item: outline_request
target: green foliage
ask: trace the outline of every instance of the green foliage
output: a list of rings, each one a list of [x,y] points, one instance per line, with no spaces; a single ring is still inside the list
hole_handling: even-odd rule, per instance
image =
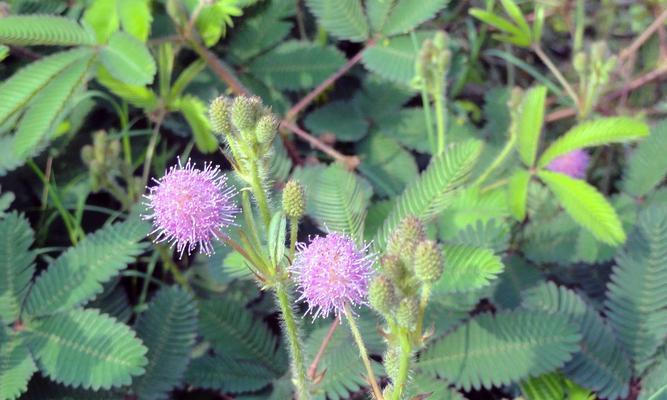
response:
[[[16,213],[12,212],[0,220],[0,321],[4,324],[9,324],[18,319],[23,302],[28,292],[35,267],[34,263],[35,255],[30,249],[34,239],[34,234],[26,218]]]
[[[526,92],[521,102],[518,113],[519,117],[517,122],[518,144],[518,151],[525,165],[532,167],[535,161],[544,119],[544,112],[547,88],[543,86],[537,86]]]
[[[629,360],[610,329],[599,314],[578,295],[573,291],[551,283],[545,283],[531,289],[525,294],[523,306],[530,309],[558,315],[563,314],[568,316],[569,321],[579,326],[582,337],[581,348],[563,368],[564,373],[575,382],[587,388],[593,389],[601,396],[605,398],[625,398],[628,394],[632,372]]]
[[[356,42],[361,42],[365,40],[369,37],[369,29],[367,21],[362,8],[362,4],[361,0],[307,0],[306,3],[311,12],[316,16],[319,23],[330,33],[340,39],[348,40]]]
[[[667,157],[662,157],[667,151],[667,121],[663,121],[652,129],[651,135],[642,141],[634,151],[629,159],[628,164],[624,172],[623,183],[623,188],[625,192],[634,196],[644,196],[656,187],[664,178],[667,173]]]
[[[333,164],[317,174],[309,184],[304,180],[296,179],[303,183],[306,190],[306,199],[308,215],[312,216],[322,229],[350,234],[355,240],[359,240],[363,237],[364,223],[367,205],[372,194],[372,190],[366,181],[345,169],[342,165]]]
[[[218,149],[218,141],[212,132],[210,122],[207,113],[207,107],[205,103],[195,96],[187,95],[180,98],[178,105],[178,109],[182,112],[192,131],[196,146],[201,152],[208,153],[212,153]]]
[[[403,33],[407,33],[423,22],[433,18],[437,12],[447,4],[449,0],[426,0],[417,2],[409,0],[387,0],[383,2],[380,0],[367,1],[366,8],[374,30],[388,36]]]
[[[320,46],[308,42],[298,41],[287,41],[268,52],[254,59],[248,66],[250,72],[275,88],[294,90],[311,88],[318,84],[344,64],[345,58],[337,48]]]
[[[144,250],[145,246],[141,241],[148,233],[150,229],[150,225],[142,221],[131,219],[125,222],[107,226],[86,237],[77,245],[66,251],[51,264],[48,269],[38,276],[25,302],[25,312],[34,317],[47,315],[55,312],[64,311],[83,304],[102,291],[102,284],[113,277],[130,263]]]
[[[148,0],[96,0],[87,7],[82,18],[92,27],[96,35],[98,43],[106,43],[111,35],[121,27],[126,32],[132,35],[143,42],[147,40],[151,27],[152,17]]]
[[[537,267],[528,263],[526,260],[516,255],[512,255],[503,260],[506,267],[503,272],[499,277],[497,283],[493,288],[492,298],[494,305],[499,308],[504,309],[513,309],[519,307],[522,301],[523,292],[540,284],[543,280],[543,276]]]
[[[12,45],[85,45],[94,43],[94,38],[88,31],[83,28],[75,21],[71,19],[57,16],[45,15],[16,15],[12,16],[6,16],[0,19],[0,43]]]
[[[109,39],[108,45],[104,47],[101,52],[101,62],[104,66],[115,79],[130,85],[144,85],[152,83],[156,72],[156,64],[148,49],[141,41],[126,33],[122,32],[115,32]]]
[[[649,127],[643,122],[634,118],[624,117],[610,117],[597,119],[578,124],[560,137],[549,146],[540,157],[538,163],[538,167],[544,167],[556,158],[577,149],[607,144],[628,142],[649,135]]]
[[[211,344],[218,355],[230,358],[235,361],[256,364],[273,373],[273,377],[280,376],[286,369],[286,360],[284,351],[278,348],[276,338],[264,323],[254,319],[252,314],[240,304],[234,301],[217,300],[199,302],[199,326],[200,332]]]
[[[360,143],[357,147],[361,163],[358,170],[370,181],[378,195],[388,196],[392,197],[400,194],[408,184],[410,184],[418,175],[418,168],[411,154],[400,146],[396,141],[379,133],[372,133],[368,138]]]
[[[409,35],[403,35],[380,41],[374,46],[368,48],[364,51],[362,61],[366,67],[371,71],[390,81],[401,83],[407,86],[410,84],[414,76],[414,65],[417,55],[417,51]]]
[[[141,375],[147,362],[145,355],[147,350],[130,328],[110,317],[93,310],[74,309],[70,311],[29,321],[25,326],[22,334],[41,371],[53,380],[68,385],[98,390],[130,384],[133,376]]]
[[[517,169],[509,179],[508,186],[508,205],[514,217],[519,221],[523,221],[526,216],[526,208],[529,182],[531,177],[528,171],[521,169]]]
[[[646,374],[642,380],[642,387],[639,396],[639,400],[664,400],[667,396],[667,384],[665,381],[665,376],[667,376],[667,357],[662,357]]]
[[[337,101],[328,103],[327,105],[312,112],[308,115],[304,122],[306,126],[312,133],[319,134],[334,134],[337,141],[348,142],[355,142],[363,138],[367,134],[369,125],[357,107],[353,104],[348,102]],[[343,114],[346,118],[340,118]]]
[[[19,334],[7,332],[4,327],[0,327],[0,399],[6,399],[11,400],[16,398],[27,389],[28,382],[33,374],[37,369],[28,349]]]
[[[80,60],[58,74],[32,100],[17,127],[14,144],[14,151],[20,157],[28,157],[40,141],[56,129],[58,123],[63,117],[63,113],[67,107],[71,105],[73,98],[85,82],[89,67],[93,60],[92,54]]]
[[[592,186],[581,180],[571,178],[563,174],[544,171],[540,171],[539,176],[556,196],[565,209],[575,221],[588,230],[599,240],[612,245],[623,243],[625,239],[625,234],[620,220],[615,210],[602,195]]]
[[[443,275],[433,288],[434,292],[439,293],[461,292],[478,289],[488,285],[494,279],[503,271],[504,266],[500,258],[494,254],[493,250],[487,248],[464,245],[456,244],[458,245],[445,245],[444,250],[445,270]]]
[[[549,373],[524,380],[520,384],[522,394],[529,400],[567,399],[564,386],[563,377],[557,373]]]
[[[292,23],[284,19],[288,17],[293,13],[291,9],[285,12],[281,8],[280,2],[272,1],[264,11],[245,20],[243,24],[233,30],[230,40],[230,50],[235,57],[242,61],[246,61],[250,59],[280,43],[289,33],[292,27]]]
[[[528,311],[514,311],[480,315],[472,319],[427,348],[416,366],[430,374],[443,377],[465,390],[484,388],[509,384],[526,378],[555,370],[571,359],[572,355],[577,349],[581,337],[574,325],[568,322],[566,317]],[[511,368],[497,368],[502,365],[511,365]]]
[[[610,324],[618,338],[630,355],[634,363],[635,371],[642,372],[647,363],[654,357],[657,350],[667,336],[667,294],[663,284],[667,279],[667,211],[663,208],[653,208],[645,211],[640,215],[637,226],[630,236],[625,248],[618,254],[609,284],[605,306]]]
[[[491,249],[496,253],[501,253],[507,250],[509,246],[510,234],[510,226],[506,223],[497,219],[490,219],[486,221],[479,220],[466,226],[457,232],[449,241],[456,243]]]
[[[131,104],[138,107],[142,107],[148,110],[152,110],[157,104],[157,98],[154,92],[143,86],[128,84],[114,78],[105,67],[100,66],[97,71],[97,81],[108,89],[112,93],[122,98]]]
[[[523,47],[529,46],[534,40],[539,41],[539,34],[533,36],[533,31],[528,25],[520,10],[513,0],[501,0],[501,3],[506,12],[510,17],[512,21],[500,17],[491,11],[474,8],[470,9],[469,13],[474,17],[489,25],[498,29],[501,33],[493,34],[493,37],[498,40],[508,42]]]
[[[481,151],[481,142],[471,140],[466,142],[451,145],[441,154],[433,158],[429,166],[415,182],[407,187],[401,196],[397,198],[395,205],[376,235],[375,244],[383,248],[389,235],[403,218],[409,215],[413,215],[424,220],[431,218],[440,212],[451,200],[448,195],[463,183],[472,169]]]
[[[244,393],[259,390],[267,386],[275,375],[274,372],[265,366],[253,362],[241,360],[236,360],[230,357],[222,355],[215,356],[205,355],[192,361],[186,373],[186,381],[191,385],[199,388],[220,390],[231,393]]]
[[[146,311],[140,315],[136,323],[137,336],[143,341],[148,350],[146,356],[149,362],[145,367],[146,373],[133,381],[133,390],[140,399],[155,399],[166,398],[169,391],[179,384],[185,373],[197,333],[197,309],[193,297],[185,291],[176,287],[162,289],[157,293]]]

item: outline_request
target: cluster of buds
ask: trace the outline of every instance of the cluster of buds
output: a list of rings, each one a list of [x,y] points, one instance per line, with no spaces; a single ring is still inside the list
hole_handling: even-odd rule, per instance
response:
[[[388,329],[384,335],[388,343],[387,352],[384,358],[385,370],[394,383],[398,372],[397,355],[401,350],[401,336],[411,342],[413,347],[422,345],[424,340],[422,328],[425,301],[431,286],[437,282],[443,274],[444,262],[441,248],[437,243],[427,238],[423,223],[415,217],[407,217],[401,222],[388,241],[387,250],[381,261],[381,272],[374,277],[370,284],[368,297],[371,306],[387,320]],[[390,392],[396,390],[389,384],[385,390]]]
[[[448,38],[445,32],[439,30],[435,35],[433,39],[428,39],[424,41],[415,64],[415,78],[413,85],[421,89],[422,87],[431,88],[439,88],[444,81],[444,77],[449,67],[451,59],[451,52],[448,48]]]
[[[252,178],[254,168],[264,169],[272,148],[272,144],[277,132],[280,120],[268,108],[263,106],[261,99],[257,97],[241,96],[232,99],[222,96],[215,99],[210,105],[209,112],[213,131],[225,141],[229,148],[237,172],[241,178],[249,182]]]
[[[610,72],[614,69],[617,60],[615,56],[610,55],[607,45],[603,42],[596,42],[591,45],[588,53],[582,51],[576,54],[573,59],[573,66],[579,77],[579,97],[582,103],[580,107],[579,114],[580,119],[585,118],[593,109],[596,105],[606,85],[608,84]]]

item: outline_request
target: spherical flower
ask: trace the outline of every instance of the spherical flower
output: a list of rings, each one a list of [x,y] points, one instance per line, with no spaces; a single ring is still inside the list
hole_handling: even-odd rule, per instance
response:
[[[297,245],[299,250],[291,269],[296,279],[298,288],[301,294],[299,300],[305,300],[308,304],[308,312],[314,313],[314,318],[321,317],[326,318],[333,312],[336,316],[340,315],[348,303],[353,306],[366,303],[369,282],[373,272],[373,266],[376,256],[368,253],[369,245],[359,246],[348,236],[333,232],[324,237],[319,236],[312,238],[309,244],[301,243]]]
[[[187,247],[188,255],[199,245],[200,252],[209,255],[213,253],[212,240],[219,239],[224,229],[233,223],[238,210],[231,198],[237,193],[234,188],[226,184],[226,176],[222,174],[218,166],[213,167],[210,163],[205,163],[203,170],[197,169],[189,159],[184,167],[179,159],[178,164],[171,167],[160,180],[153,179],[156,185],[148,188],[149,192],[145,197],[147,206],[153,213],[142,216],[153,221],[154,229],[151,234],[157,233],[155,243],[168,242],[173,248],[174,244],[181,257]]]
[[[585,178],[588,165],[590,161],[590,157],[586,151],[579,149],[577,149],[554,159],[546,168],[551,171],[565,174],[577,179],[581,179]]]

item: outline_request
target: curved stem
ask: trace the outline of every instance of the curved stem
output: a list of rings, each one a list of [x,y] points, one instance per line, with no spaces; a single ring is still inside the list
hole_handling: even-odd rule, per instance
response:
[[[559,70],[553,63],[550,59],[542,49],[538,43],[532,46],[533,50],[556,78],[566,91],[573,101],[576,108],[579,108],[579,101],[578,97],[576,93]]]
[[[307,400],[311,398],[307,388],[306,371],[300,337],[299,331],[299,327],[295,318],[292,303],[288,289],[282,283],[278,283],[275,288],[275,293],[282,315],[285,334],[288,341],[291,360],[292,379],[296,388],[297,396],[297,400]]]
[[[377,383],[377,380],[373,371],[366,348],[359,330],[347,304],[344,306],[344,312],[349,323],[352,334],[360,352],[361,357],[367,372],[367,377],[376,400],[383,400],[382,392]]]
[[[407,332],[402,328],[399,333],[399,337],[401,352],[399,363],[399,372],[396,380],[394,384],[393,400],[401,400],[406,386],[409,373],[410,360],[411,356],[411,347]]]
[[[416,330],[417,334],[421,336],[423,333],[423,324],[425,312],[428,301],[430,294],[430,285],[425,284],[422,289],[419,307],[419,311]],[[421,344],[421,338],[420,341]]]
[[[475,182],[473,186],[478,186],[482,184],[498,167],[502,165],[505,160],[512,150],[516,141],[516,134],[512,133],[504,148],[501,151],[497,157],[492,163],[479,177]]]
[[[308,369],[308,376],[311,380],[315,380],[317,373],[317,368],[319,363],[325,352],[325,351],[333,336],[333,335],[340,324],[340,317],[337,317],[332,323],[325,337],[322,342],[314,359],[310,365]]]
[[[266,229],[268,230],[270,224],[271,216],[266,195],[265,190],[260,178],[258,168],[255,161],[252,163],[251,180],[251,185],[253,193],[257,202],[258,207],[260,211],[261,216]]]

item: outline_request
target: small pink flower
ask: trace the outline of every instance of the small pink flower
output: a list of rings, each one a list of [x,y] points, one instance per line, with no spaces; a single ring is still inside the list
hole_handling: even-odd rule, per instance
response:
[[[577,149],[561,156],[553,160],[546,168],[551,171],[562,173],[577,179],[584,179],[586,176],[586,171],[591,158],[585,150]]]
[[[212,167],[211,163],[204,163],[204,169],[199,171],[189,159],[184,167],[178,159],[178,164],[171,167],[160,180],[152,179],[157,184],[149,189],[149,193],[144,196],[148,201],[144,204],[152,210],[152,214],[143,216],[143,218],[152,220],[155,229],[150,234],[157,233],[155,243],[166,242],[175,247],[181,257],[186,248],[189,255],[199,245],[201,253],[209,255],[213,253],[212,240],[219,239],[224,229],[233,223],[238,209],[231,199],[236,193],[234,188],[226,184],[226,176],[222,174],[218,166]]]
[[[333,312],[336,316],[340,315],[346,304],[356,305],[365,304],[370,278],[373,273],[373,266],[376,257],[368,252],[369,245],[365,245],[360,248],[349,236],[333,232],[324,237],[319,236],[313,237],[308,245],[300,242],[297,246],[299,251],[291,268],[297,282],[298,289],[301,293],[299,300],[305,300],[308,304],[308,312],[314,312],[314,318],[321,317],[326,318]]]

